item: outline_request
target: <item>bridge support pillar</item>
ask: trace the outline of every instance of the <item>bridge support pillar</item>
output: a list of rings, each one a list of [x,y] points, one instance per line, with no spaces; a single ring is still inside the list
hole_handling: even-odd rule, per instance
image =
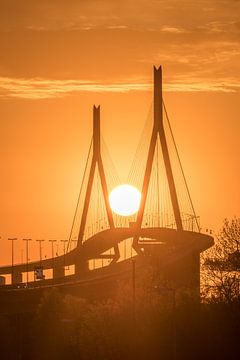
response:
[[[75,264],[75,275],[79,278],[81,278],[82,274],[83,274],[90,269],[88,267],[88,263],[87,261],[83,262],[83,260],[80,264],[78,263]]]
[[[54,267],[53,270],[53,279],[57,278],[61,278],[64,277],[65,273],[65,271],[64,266],[57,266],[59,267]]]
[[[18,272],[14,271],[11,277],[11,283],[13,284],[17,284],[22,282],[23,281],[23,277],[21,272]]]

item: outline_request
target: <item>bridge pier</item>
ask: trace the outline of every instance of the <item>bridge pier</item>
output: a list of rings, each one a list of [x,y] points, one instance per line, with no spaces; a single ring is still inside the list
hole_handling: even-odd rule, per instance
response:
[[[81,278],[82,276],[82,274],[87,273],[85,272],[89,270],[88,263],[88,261],[83,261],[79,262],[76,262],[75,265],[75,274],[76,278]]]
[[[64,266],[57,266],[59,267],[54,267],[53,270],[53,279],[62,278],[65,276],[65,270]]]
[[[11,284],[14,285],[20,283],[22,283],[23,279],[22,272],[16,271],[17,270],[13,271],[12,275],[11,276]]]

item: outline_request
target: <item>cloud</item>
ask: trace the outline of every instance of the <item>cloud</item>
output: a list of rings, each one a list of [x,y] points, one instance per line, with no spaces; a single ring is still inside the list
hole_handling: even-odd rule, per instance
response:
[[[28,79],[6,78],[2,77],[0,80],[0,97],[10,97],[30,99],[42,99],[62,97],[72,94],[82,92],[117,92],[121,93],[131,91],[150,91],[151,85],[147,83],[125,82],[127,83],[103,83],[90,81],[72,80],[60,80],[38,79]]]
[[[198,80],[200,79],[192,78],[187,78],[189,79],[175,81],[174,83],[168,83],[167,86],[167,91],[174,92],[220,92],[231,93],[238,92],[240,89],[240,82],[236,81],[235,79],[229,78],[218,79],[217,81],[211,81],[208,79],[201,79],[201,81]]]
[[[240,68],[239,58],[240,52],[240,24],[239,19],[240,1],[206,0],[193,1],[183,0],[139,0],[115,2],[116,1],[85,0],[81,1],[73,0],[66,1],[60,0],[33,2],[12,0],[13,7],[6,0],[4,8],[0,3],[0,75],[2,79],[0,84],[1,96],[10,96],[28,98],[44,98],[64,96],[82,91],[121,92],[134,90],[147,92],[148,81],[140,79],[148,76],[152,64],[162,64],[166,70],[165,77],[171,89],[182,77],[177,89],[191,89],[196,92],[205,89],[212,91],[238,91]],[[76,80],[60,80],[59,84],[54,80],[44,86],[44,79],[83,79],[87,82]],[[234,80],[228,88],[229,79]],[[188,79],[194,79],[193,83],[189,83]],[[138,80],[131,80],[135,75]],[[18,79],[26,82],[21,84]]]
[[[162,32],[177,34],[184,33],[187,31],[185,30],[184,29],[171,26],[163,26],[161,29]]]
[[[106,93],[125,93],[131,91],[151,91],[152,87],[151,82],[146,79],[139,79],[140,81],[130,79],[124,82],[107,83],[96,81],[67,80],[37,79],[28,79],[6,78],[2,77],[0,80],[0,97],[5,98],[16,98],[36,100],[39,99],[44,99],[59,98],[83,92]],[[204,92],[235,92],[240,90],[240,83],[231,78],[218,79],[217,81],[211,81],[208,79],[203,80],[195,77],[190,78],[178,77],[164,83],[164,90],[170,92],[195,92],[199,91]]]
[[[116,30],[121,29],[119,30],[123,29],[127,29],[129,27],[125,25],[109,25],[107,28],[111,30],[112,29],[118,29]]]
[[[25,0],[0,1],[0,28],[11,30],[18,29],[53,30],[55,31],[63,29],[68,30],[85,28],[89,21],[95,27],[107,28],[113,26],[129,26],[136,29],[146,29],[150,27],[154,29],[158,29],[164,25],[166,26],[165,32],[177,32],[200,25],[204,26],[208,24],[213,31],[218,30],[220,22],[227,23],[230,17],[239,22],[239,1],[203,0],[195,1],[183,0],[179,1],[175,0],[163,0],[159,1],[153,0],[123,0],[120,2],[109,0],[100,1],[96,0],[80,1],[73,0],[65,1],[43,0],[38,2]]]

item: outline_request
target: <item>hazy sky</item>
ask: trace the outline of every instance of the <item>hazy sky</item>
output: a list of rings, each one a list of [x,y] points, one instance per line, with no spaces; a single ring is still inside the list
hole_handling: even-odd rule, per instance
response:
[[[0,103],[1,165],[0,210],[1,262],[10,262],[10,244],[6,239],[10,236],[40,238],[68,238],[92,128],[92,105],[100,103],[102,108],[102,129],[113,159],[120,173],[129,168],[152,98],[152,66],[162,64],[164,73],[164,96],[196,210],[200,216],[202,227],[218,230],[224,217],[239,216],[239,159],[240,56],[240,0],[221,1],[157,0],[120,1],[34,0],[0,0]],[[19,241],[17,257],[22,246]]]

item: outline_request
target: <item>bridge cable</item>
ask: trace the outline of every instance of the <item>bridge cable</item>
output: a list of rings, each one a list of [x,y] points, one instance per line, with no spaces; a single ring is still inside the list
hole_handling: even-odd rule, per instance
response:
[[[197,218],[192,200],[187,182],[183,168],[180,158],[178,150],[173,133],[169,118],[164,101],[162,99],[164,110],[168,124],[170,132],[170,134],[171,134],[174,146],[177,156],[184,181],[187,191],[188,196],[190,201],[191,206],[195,220],[199,233],[200,231],[200,227]]]
[[[92,137],[90,144],[89,150],[88,152],[87,159],[84,171],[82,180],[78,197],[77,204],[75,210],[73,219],[72,224],[68,241],[66,252],[68,252],[72,236],[74,226],[78,210],[79,205],[82,192],[84,182],[86,174],[87,168],[89,161],[91,151],[93,143],[93,139]]]
[[[139,156],[144,152],[148,139],[146,139],[146,134],[148,131],[148,129],[152,112],[152,103],[151,103],[142,132],[141,131],[140,139],[137,146],[133,159],[130,169],[129,174],[127,178],[127,182],[133,183],[139,187],[141,179],[141,171],[143,174],[144,170],[139,165],[139,161],[142,161],[142,156]]]

